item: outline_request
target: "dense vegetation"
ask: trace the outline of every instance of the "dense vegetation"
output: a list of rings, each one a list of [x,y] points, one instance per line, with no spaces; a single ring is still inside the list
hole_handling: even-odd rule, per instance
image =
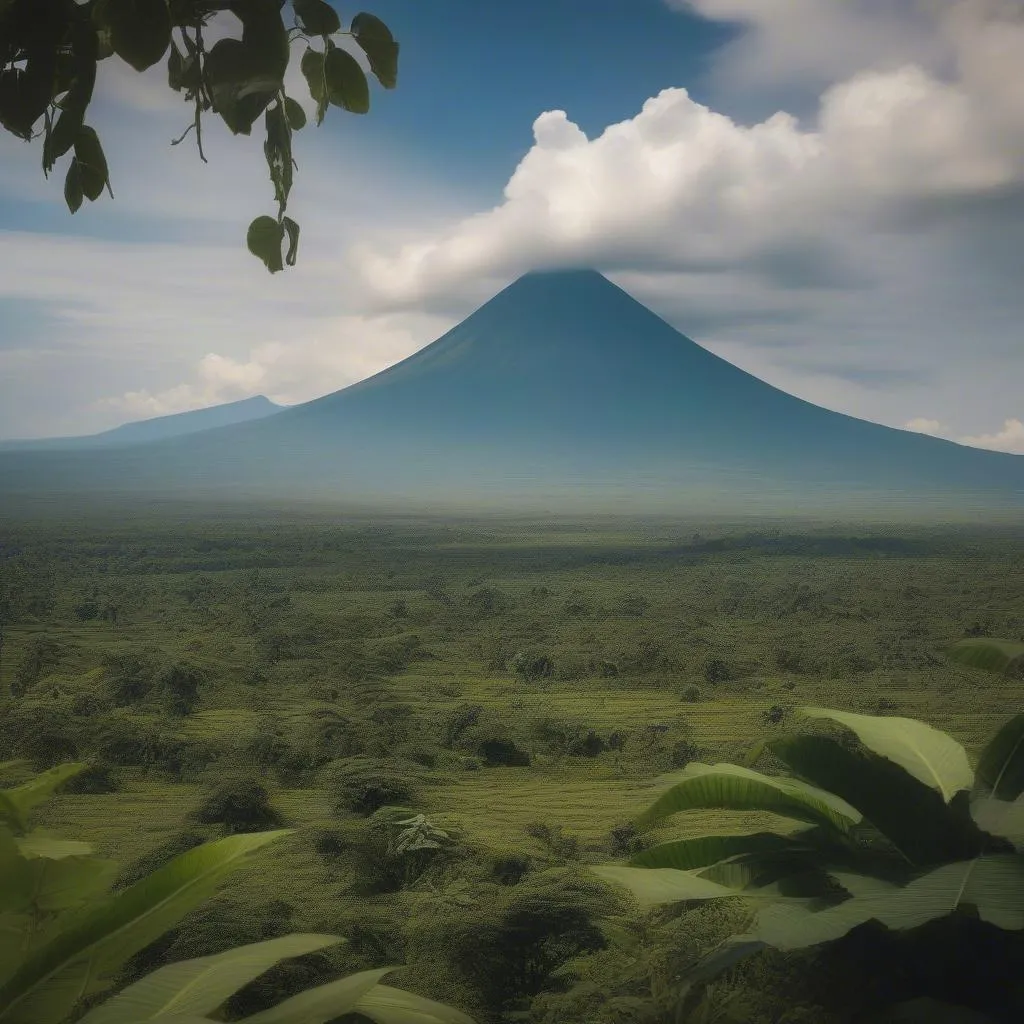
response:
[[[751,801],[733,810],[688,795],[690,810],[669,822],[640,814],[668,779],[700,778],[706,765],[753,765],[768,780],[805,775],[822,742],[886,773],[842,726],[808,725],[802,706],[918,720],[950,734],[977,765],[986,743],[1020,708],[1019,659],[984,669],[946,658],[948,643],[962,637],[1024,639],[1024,545],[1019,532],[718,525],[709,523],[366,520],[283,522],[270,514],[234,521],[226,511],[217,519],[7,521],[0,530],[0,759],[26,759],[9,777],[12,784],[71,760],[89,764],[34,816],[51,834],[86,841],[118,865],[109,883],[116,893],[210,840],[238,841],[284,827],[292,835],[258,852],[259,866],[234,872],[217,893],[127,960],[115,981],[121,987],[167,965],[295,934],[325,940],[251,980],[225,1003],[224,1019],[238,1019],[332,979],[401,964],[395,987],[458,1008],[480,1023],[521,1020],[551,1024],[671,1021],[685,992],[685,971],[751,930],[752,903],[737,896],[643,905],[599,869],[614,859],[650,872],[670,851],[684,870],[712,865],[722,886],[730,880],[701,837],[718,837],[718,854],[739,836],[762,836],[747,853],[768,859],[759,886],[797,875],[766,844],[790,841],[779,817]],[[886,938],[870,920],[827,946],[769,950],[772,918],[761,916],[758,951],[703,987],[692,1020],[846,1022],[915,998],[965,1002],[996,1020],[1014,1020],[1024,1001],[1000,970],[1013,939],[976,920],[969,942],[986,944],[989,974],[952,983],[935,949],[954,957],[964,937],[924,924]],[[909,833],[888,832],[898,847],[917,839],[921,871],[979,853],[976,837],[944,826],[937,806],[922,805]],[[909,877],[881,839],[847,846],[862,874],[892,885]],[[839,773],[817,784],[855,804]],[[1009,855],[997,837],[988,854]]]

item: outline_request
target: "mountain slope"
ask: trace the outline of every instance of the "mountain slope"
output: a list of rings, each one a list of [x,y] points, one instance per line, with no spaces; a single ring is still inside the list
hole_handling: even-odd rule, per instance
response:
[[[199,409],[132,422],[92,435],[24,440],[0,441],[0,450],[57,450],[120,447],[191,434],[215,428],[258,419],[275,414],[283,408],[261,394],[250,398]]]
[[[526,274],[445,335],[407,359],[363,382],[268,418],[78,461],[44,456],[0,457],[0,481],[21,492],[58,488],[370,500],[384,496],[463,503],[525,501],[676,505],[680,502],[775,508],[920,500],[979,505],[1019,503],[1024,495],[1024,457],[973,449],[845,416],[792,397],[706,351],[593,270]]]

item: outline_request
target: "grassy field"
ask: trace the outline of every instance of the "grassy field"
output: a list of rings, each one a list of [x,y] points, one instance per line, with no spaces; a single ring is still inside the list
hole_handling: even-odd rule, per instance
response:
[[[469,980],[416,954],[422,891],[462,880],[485,902],[494,896],[493,865],[503,857],[524,857],[533,872],[622,857],[611,834],[651,801],[653,779],[688,760],[735,761],[766,731],[788,727],[793,708],[805,704],[918,718],[950,733],[974,756],[998,724],[1021,709],[1021,683],[946,662],[943,647],[971,633],[1024,640],[1024,533],[1017,531],[809,524],[738,524],[602,521],[376,519],[184,518],[165,513],[130,520],[26,521],[8,517],[0,528],[0,608],[5,620],[0,677],[0,760],[27,755],[37,768],[78,757],[103,762],[113,791],[60,794],[39,816],[40,823],[128,866],[190,828],[218,835],[218,825],[197,826],[190,816],[220,780],[244,774],[261,780],[280,819],[298,831],[226,884],[220,899],[259,917],[272,899],[288,903],[297,926],[361,931],[347,965],[377,963],[370,931],[404,945],[410,987],[454,1001],[483,1020],[514,1019]],[[337,806],[338,772],[362,758],[372,771],[408,776],[415,788],[407,801],[457,838],[461,852],[409,884],[369,893],[358,885],[358,858],[323,855],[317,837],[334,829],[355,849],[369,835],[366,816]],[[648,1017],[586,1017],[551,979],[514,1006],[537,1021],[662,1020],[654,994]],[[762,817],[711,812],[680,817],[653,837],[757,828]],[[217,950],[239,936],[208,921],[190,938],[192,953]],[[168,704],[170,690],[191,671],[198,683],[185,708]],[[469,704],[480,719],[457,736],[445,728]],[[565,737],[595,737],[585,757],[567,748]],[[833,1007],[818,1006],[819,1020],[840,1020]],[[501,763],[510,748],[531,763]],[[276,754],[259,741],[277,730]]]

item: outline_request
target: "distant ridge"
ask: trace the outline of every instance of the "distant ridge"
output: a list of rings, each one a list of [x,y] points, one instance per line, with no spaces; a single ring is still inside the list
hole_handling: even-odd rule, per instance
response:
[[[894,507],[941,515],[954,507],[976,518],[995,508],[1024,511],[1024,457],[978,449],[849,417],[787,394],[703,349],[594,270],[531,272],[509,285],[451,330],[405,360],[355,385],[264,418],[141,445],[68,457],[60,452],[0,453],[0,494],[104,493],[359,502],[474,508],[542,507],[552,509],[789,513],[819,509],[870,515]]]
[[[262,394],[250,398],[190,411],[130,422],[97,434],[80,436],[6,441],[0,442],[0,450],[40,450],[120,447],[187,435],[214,428],[258,419],[281,411],[284,407],[276,404]]]

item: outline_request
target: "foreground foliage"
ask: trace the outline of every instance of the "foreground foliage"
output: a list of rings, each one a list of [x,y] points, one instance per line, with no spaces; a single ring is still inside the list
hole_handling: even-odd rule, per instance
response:
[[[114,971],[214,893],[218,883],[252,853],[290,833],[284,830],[233,836],[201,845],[178,856],[158,870],[113,895],[105,894],[117,871],[114,863],[92,857],[90,845],[28,830],[30,812],[86,766],[72,763],[52,769],[19,786],[0,790],[0,1023],[31,1024],[66,1021],[83,1000],[108,987]],[[346,941],[335,935],[293,934],[162,967],[91,1010],[81,1020],[83,1024],[138,1024],[144,1020],[192,1024],[212,1018],[230,997],[279,962]],[[250,1024],[321,1024],[352,1011],[384,1024],[472,1024],[471,1018],[449,1007],[380,983],[382,978],[398,968],[391,966],[355,974],[301,993],[245,1019]]]
[[[643,905],[749,896],[757,909],[753,928],[727,942],[689,972],[690,985],[698,984],[762,949],[797,950],[834,941],[871,921],[893,930],[913,929],[960,912],[1009,932],[1024,931],[1024,804],[1018,799],[1024,791],[1024,713],[1011,718],[991,737],[973,771],[963,748],[948,735],[915,720],[805,707],[797,709],[802,718],[839,725],[831,734],[790,734],[764,740],[751,751],[747,765],[694,763],[662,780],[667,788],[634,824],[644,830],[680,811],[711,808],[768,811],[793,822],[793,831],[704,836],[661,843],[634,855],[627,866],[608,865],[592,869],[602,878],[626,886]],[[999,640],[970,640],[955,644],[947,653],[955,660],[1006,672],[1024,652],[1024,644]],[[764,774],[748,766],[769,756],[789,774]]]
[[[286,26],[281,0],[0,0],[0,126],[26,142],[43,135],[42,166],[47,176],[61,157],[72,151],[65,178],[64,197],[71,212],[76,213],[85,198],[95,201],[105,188],[113,198],[106,157],[95,129],[85,123],[96,79],[98,62],[116,55],[140,73],[166,57],[168,86],[193,106],[193,121],[175,144],[193,130],[203,162],[202,115],[211,110],[219,115],[233,134],[249,135],[259,115],[264,114],[266,137],[264,149],[278,209],[275,217],[259,216],[248,226],[247,245],[272,273],[295,264],[300,226],[285,213],[293,179],[292,135],[306,124],[305,110],[283,90],[293,40],[300,39],[307,45],[300,62],[320,125],[330,104],[360,115],[369,111],[370,95],[367,79],[356,57],[337,45],[335,37],[348,34],[367,57],[371,71],[384,88],[396,87],[398,47],[386,25],[371,14],[357,13],[346,33],[334,8],[323,0],[292,0],[295,22]],[[207,51],[203,34],[212,18],[228,11],[242,24],[242,38],[221,38]],[[319,37],[322,50],[312,44]]]

